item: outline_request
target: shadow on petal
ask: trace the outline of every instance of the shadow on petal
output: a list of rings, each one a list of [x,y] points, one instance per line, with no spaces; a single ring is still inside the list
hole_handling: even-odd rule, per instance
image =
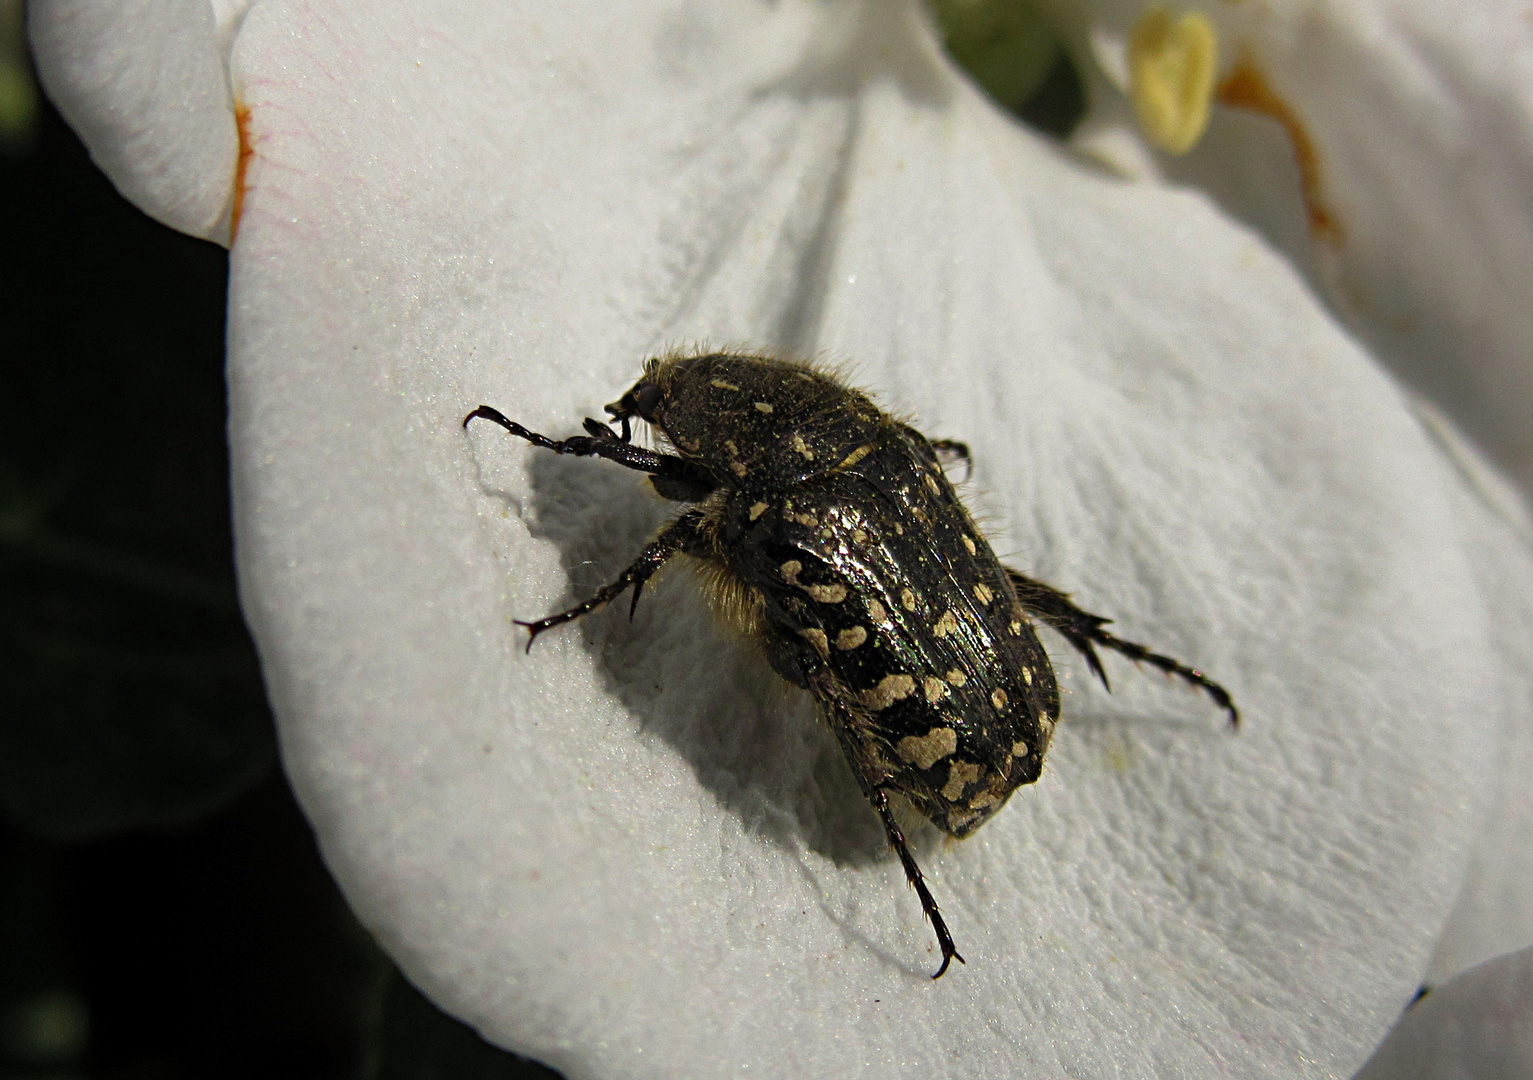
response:
[[[759,648],[715,616],[684,557],[650,581],[632,621],[628,616],[628,595],[580,622],[585,645],[595,656],[604,685],[638,718],[642,731],[665,741],[689,763],[701,784],[751,832],[793,851],[806,848],[839,864],[861,866],[892,858],[875,815],[864,799],[831,731],[818,718],[809,695],[787,684],[772,671]],[[553,609],[578,601],[619,574],[673,511],[630,473],[586,461],[541,454],[530,459],[532,533],[557,544],[572,587]]]

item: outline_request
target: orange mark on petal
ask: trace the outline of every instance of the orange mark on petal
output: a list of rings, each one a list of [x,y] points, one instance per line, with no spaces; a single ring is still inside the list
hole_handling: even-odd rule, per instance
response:
[[[251,110],[248,105],[236,104],[235,115],[237,126],[239,148],[234,181],[234,195],[231,213],[230,242],[231,248],[237,235],[242,215],[247,186],[247,169],[255,153],[250,133]]]
[[[1217,99],[1226,106],[1258,113],[1277,121],[1286,132],[1300,176],[1300,190],[1312,236],[1339,248],[1344,239],[1343,227],[1324,198],[1319,151],[1304,124],[1296,112],[1270,85],[1252,57],[1248,54],[1240,58],[1218,88]]]

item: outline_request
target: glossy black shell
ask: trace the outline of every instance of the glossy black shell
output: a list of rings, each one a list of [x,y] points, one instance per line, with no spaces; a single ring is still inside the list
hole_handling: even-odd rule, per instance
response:
[[[650,420],[684,457],[718,484],[706,500],[712,551],[696,552],[729,573],[759,614],[759,634],[775,671],[814,694],[866,792],[878,787],[901,793],[938,826],[957,837],[971,834],[1021,785],[1037,780],[1058,712],[1058,693],[1051,666],[1008,576],[946,477],[930,441],[877,408],[866,396],[810,366],[763,358],[719,354],[652,362],[641,381],[608,411]]]

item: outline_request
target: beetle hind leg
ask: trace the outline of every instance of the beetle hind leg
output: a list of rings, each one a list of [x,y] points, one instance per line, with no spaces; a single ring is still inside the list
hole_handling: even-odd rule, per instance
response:
[[[890,778],[889,770],[879,765],[866,753],[865,746],[857,733],[867,727],[866,719],[844,701],[838,701],[833,678],[827,683],[810,679],[810,688],[819,702],[822,716],[832,728],[861,789],[879,817],[885,831],[888,844],[896,853],[902,865],[908,884],[917,892],[924,914],[932,926],[942,953],[942,962],[932,978],[940,978],[948,969],[953,959],[967,963],[956,949],[952,937],[893,813],[885,786]]]
[[[926,916],[930,922],[936,935],[942,955],[941,965],[932,978],[940,978],[948,969],[953,959],[967,963],[957,951],[949,931],[934,899],[895,819],[885,790],[879,787],[869,790],[868,796],[883,823],[889,843],[899,857],[909,884],[916,890]]]
[[[1166,673],[1202,690],[1228,714],[1232,728],[1239,726],[1239,712],[1227,690],[1201,672],[1173,658],[1153,651],[1144,646],[1118,637],[1102,628],[1109,619],[1086,612],[1073,603],[1067,594],[1008,568],[1007,572],[1023,608],[1060,633],[1086,660],[1091,670],[1110,691],[1110,684],[1093,645],[1099,645],[1135,661],[1148,663]]]

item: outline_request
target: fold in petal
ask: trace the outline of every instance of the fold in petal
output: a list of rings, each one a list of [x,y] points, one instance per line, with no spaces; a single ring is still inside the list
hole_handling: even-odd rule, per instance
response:
[[[36,0],[29,4],[29,29],[39,76],[51,99],[88,147],[95,162],[128,199],[160,222],[193,235],[227,245],[239,147],[235,112],[214,13],[207,0],[130,0],[114,4],[95,0]]]
[[[1358,1075],[1356,1080],[1502,1080],[1533,1075],[1533,949],[1525,949],[1464,972],[1423,999],[1406,1014],[1368,1065]]]

